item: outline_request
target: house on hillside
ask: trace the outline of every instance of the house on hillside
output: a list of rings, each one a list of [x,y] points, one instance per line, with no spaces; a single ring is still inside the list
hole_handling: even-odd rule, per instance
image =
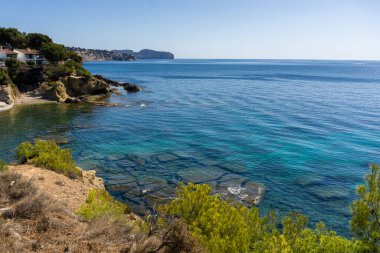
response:
[[[17,60],[18,60],[25,63],[32,63],[35,65],[39,63],[42,63],[44,59],[41,57],[39,51],[34,49],[27,48],[25,49],[14,49],[14,51],[17,55]]]
[[[8,58],[13,58],[17,59],[17,55],[18,55],[17,53],[11,50],[4,47],[5,46],[0,45],[0,60],[4,60],[3,61]]]

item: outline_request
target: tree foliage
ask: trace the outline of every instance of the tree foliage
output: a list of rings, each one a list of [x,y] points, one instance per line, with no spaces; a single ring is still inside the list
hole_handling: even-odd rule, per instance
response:
[[[8,75],[7,71],[6,71],[2,69],[0,69],[0,85],[6,85],[10,83],[10,79]]]
[[[210,186],[204,185],[196,185],[191,183],[188,185],[181,185],[177,191],[177,198],[173,199],[170,203],[160,208],[161,212],[165,214],[180,217],[188,224],[193,235],[200,240],[203,245],[208,251],[218,253],[227,252],[231,253],[236,252],[306,252],[322,252],[372,252],[359,241],[346,239],[337,235],[334,231],[328,231],[323,223],[319,223],[314,230],[308,227],[307,218],[297,213],[292,213],[282,219],[281,225],[281,229],[278,228],[276,218],[274,213],[261,217],[256,207],[249,208],[241,205],[223,201],[219,195],[212,195]]]
[[[80,207],[76,212],[79,215],[88,220],[91,220],[95,218],[99,218],[103,217],[113,219],[117,219],[121,218],[125,214],[131,212],[128,206],[116,200],[106,191],[102,189],[90,189],[89,193],[85,204]]]
[[[360,239],[371,249],[380,248],[380,167],[374,164],[370,164],[370,173],[366,177],[366,185],[361,185],[357,187],[357,193],[361,198],[357,200],[352,204],[353,217],[351,223],[352,229],[355,233],[359,239]]]
[[[8,169],[7,163],[0,159],[0,172],[5,171]]]
[[[41,52],[42,54],[49,62],[54,63],[58,63],[58,62],[67,60],[68,56],[67,50],[66,49],[63,45],[52,43],[47,43],[42,46]]]
[[[52,170],[58,173],[61,173],[71,178],[75,178],[82,177],[82,171],[76,167],[75,162],[72,157],[70,149],[61,149],[54,141],[36,140],[34,144],[29,142],[25,142],[21,143],[17,149],[17,159],[23,162],[31,163],[46,169]]]
[[[15,28],[4,28],[0,27],[0,44],[3,45],[8,45],[14,48],[21,48],[26,46],[26,42],[25,33],[22,33]]]
[[[91,78],[92,74],[82,66],[82,64],[72,60],[70,60],[62,64],[56,64],[49,66],[46,72],[47,75],[50,81],[58,81],[60,78],[72,75],[85,77],[86,78]]]
[[[73,51],[68,51],[68,59],[69,59],[78,63],[82,63],[83,59],[82,56],[77,53]]]
[[[22,68],[25,67],[26,64],[17,60],[18,59],[10,58],[8,59],[6,59],[5,64],[7,68],[9,76],[13,81],[17,78],[17,75]]]
[[[48,43],[52,43],[52,39],[48,36],[40,33],[30,33],[25,36],[27,46],[34,49],[41,50],[42,46]]]

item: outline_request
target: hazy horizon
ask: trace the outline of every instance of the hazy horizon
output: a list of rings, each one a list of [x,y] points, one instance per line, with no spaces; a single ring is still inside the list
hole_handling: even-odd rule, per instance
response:
[[[173,52],[178,59],[261,59],[328,60],[380,60],[380,17],[377,12],[380,8],[380,1],[372,0],[355,1],[357,0],[305,2],[298,0],[280,1],[276,0],[262,1],[251,1],[211,0],[207,1],[141,0],[127,1],[115,0],[111,3],[99,0],[93,1],[86,0],[78,2],[71,0],[53,3],[46,0],[35,0],[31,6],[29,1],[22,0],[15,2],[4,2],[1,7],[7,10],[18,10],[14,12],[5,10],[0,17],[0,27],[14,27],[25,32],[38,32],[50,35],[56,42],[69,46],[97,49],[130,49],[136,51],[146,48],[157,50]]]

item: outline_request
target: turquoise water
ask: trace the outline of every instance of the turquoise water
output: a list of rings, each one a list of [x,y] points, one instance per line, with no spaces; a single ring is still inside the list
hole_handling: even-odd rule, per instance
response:
[[[265,212],[275,208],[281,215],[291,210],[297,210],[310,216],[311,223],[322,219],[330,227],[346,234],[350,217],[349,205],[355,196],[355,186],[362,181],[370,162],[380,163],[380,62],[339,61],[203,60],[175,60],[168,61],[108,62],[86,63],[86,67],[92,72],[115,80],[132,82],[143,85],[144,92],[133,94],[112,95],[108,100],[117,105],[111,107],[80,105],[46,105],[16,108],[0,114],[0,158],[12,161],[14,148],[22,141],[37,138],[66,138],[69,142],[63,146],[73,148],[74,156],[79,165],[86,169],[95,169],[105,180],[108,188],[114,195],[132,205],[135,210],[141,213],[162,198],[170,198],[176,185],[181,181],[206,182],[216,187],[233,185],[237,183],[253,189],[257,183],[265,187],[265,195],[259,207]]]

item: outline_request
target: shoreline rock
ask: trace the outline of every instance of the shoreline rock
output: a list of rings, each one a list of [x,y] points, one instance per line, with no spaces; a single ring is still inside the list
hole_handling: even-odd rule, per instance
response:
[[[128,92],[137,92],[142,91],[142,89],[139,85],[131,83],[126,82],[124,83],[118,82],[104,77],[100,75],[94,75],[94,77],[107,83],[110,85],[117,87],[122,87]]]

